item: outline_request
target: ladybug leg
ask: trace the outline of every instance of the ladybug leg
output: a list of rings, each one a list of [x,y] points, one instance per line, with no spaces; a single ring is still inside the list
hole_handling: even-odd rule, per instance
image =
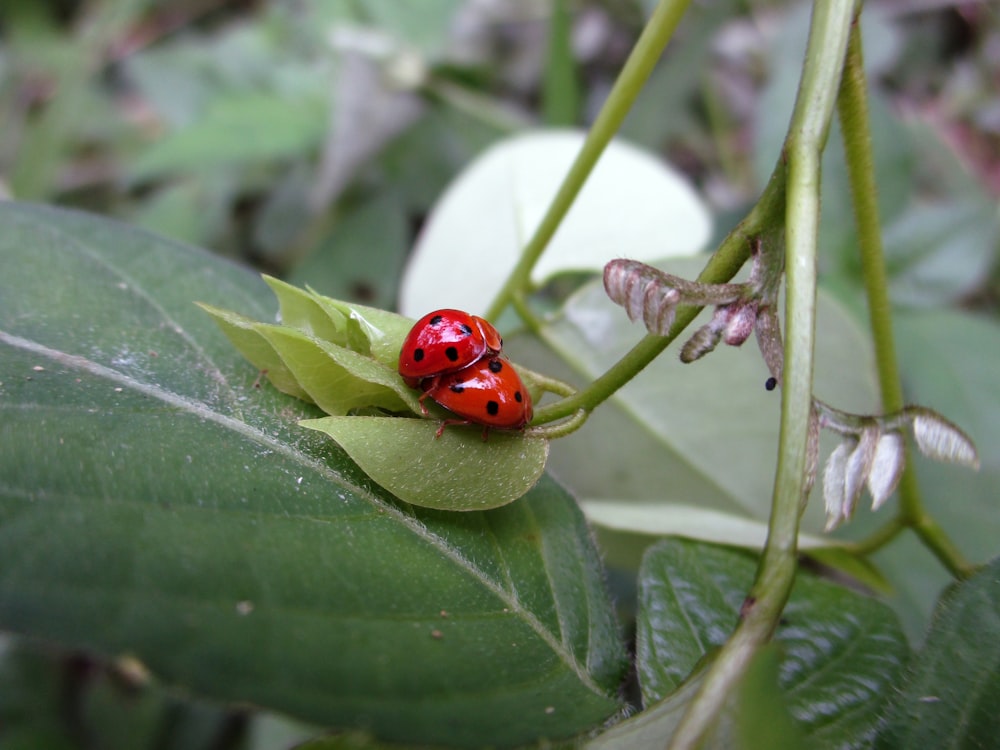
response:
[[[434,389],[438,386],[439,376],[435,376],[424,380],[420,384],[420,386],[424,391],[418,399],[419,404],[423,415],[428,417],[429,413],[423,401],[430,396],[430,391]]]
[[[429,413],[424,403],[424,399],[428,397],[428,392],[425,392],[418,398],[418,402],[420,406],[423,415],[428,417]]]
[[[488,426],[484,426],[482,432],[482,438],[483,442],[487,442],[488,438],[488,435],[490,427]]]
[[[472,423],[468,420],[450,419],[446,419],[441,422],[439,427],[435,434],[436,439],[441,437],[445,429],[449,425],[467,425]]]

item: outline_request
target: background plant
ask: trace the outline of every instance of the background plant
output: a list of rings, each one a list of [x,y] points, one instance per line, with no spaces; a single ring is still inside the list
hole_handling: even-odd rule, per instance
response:
[[[249,700],[322,723],[352,725],[350,720],[311,712],[275,675],[292,673],[305,654],[243,661],[241,670],[263,670],[275,692],[265,696],[248,673],[195,655],[233,653],[202,636],[208,626],[259,655],[278,627],[310,651],[318,645],[304,622],[280,619],[305,606],[327,618],[349,600],[366,655],[391,655],[366,613],[366,597],[343,583],[353,578],[369,588],[404,571],[423,571],[415,602],[388,591],[384,597],[422,637],[400,653],[425,653],[427,642],[450,646],[452,659],[430,658],[445,677],[422,697],[466,689],[460,680],[503,685],[494,669],[468,670],[460,654],[477,652],[463,613],[505,611],[455,594],[463,615],[434,603],[453,590],[431,571],[463,571],[500,601],[532,601],[512,616],[547,654],[583,653],[565,603],[587,601],[576,622],[598,623],[604,637],[590,643],[579,714],[514,698],[510,735],[434,735],[434,710],[417,715],[398,740],[507,743],[586,730],[614,711],[621,655],[586,534],[569,501],[549,480],[509,510],[470,521],[400,509],[331,448],[288,428],[307,407],[252,389],[253,374],[205,330],[191,299],[216,301],[266,320],[270,305],[248,278],[178,246],[76,217],[9,205],[4,210],[4,400],[4,627],[93,653],[121,656],[114,671],[95,671],[85,656],[68,663],[10,645],[3,660],[16,732],[110,736],[124,724],[100,718],[125,698],[118,684],[146,684],[130,716],[132,737],[201,735],[206,741],[275,743],[272,733],[304,731],[261,714],[239,718],[148,686],[143,664],[157,677],[216,698]],[[527,102],[538,92],[548,122],[589,120],[586,93],[615,78],[622,63],[610,43],[581,68],[566,51],[570,18],[626,40],[643,18],[582,8],[582,15],[526,13],[522,49],[544,59],[545,83],[518,88],[517,67],[488,54],[479,67],[442,31],[461,7],[447,2],[409,17],[395,4],[325,5],[234,15],[224,6],[129,4],[66,5],[51,19],[27,2],[5,11],[6,114],[5,156],[13,194],[99,210],[249,259],[330,293],[390,307],[412,225],[467,153],[532,119]],[[915,463],[926,508],[969,561],[995,555],[996,392],[988,359],[998,348],[991,306],[996,243],[989,96],[991,18],[950,11],[972,34],[957,48],[926,56],[926,36],[943,39],[935,18],[906,13],[882,19],[870,8],[865,17],[869,62],[887,87],[872,89],[874,153],[901,369],[914,401],[931,405],[967,430],[980,446],[983,472],[976,476]],[[753,356],[721,351],[683,371],[663,356],[594,415],[585,429],[557,443],[551,465],[599,525],[605,558],[622,581],[639,577],[637,660],[645,710],[595,741],[636,746],[646,730],[658,746],[698,684],[680,682],[704,655],[671,629],[679,620],[704,622],[688,631],[695,644],[718,643],[732,625],[750,577],[721,582],[710,546],[673,542],[654,547],[638,565],[636,528],[733,544],[760,545],[774,455],[746,450],[748,442],[774,446],[775,396],[765,401],[765,368],[733,371]],[[734,8],[688,13],[675,44],[640,95],[622,132],[640,142],[668,149],[721,205],[755,200],[777,157],[801,64],[806,15],[793,9],[754,12],[757,28],[784,30],[743,57],[731,54],[749,27]],[[795,693],[796,676],[826,672],[893,685],[908,652],[895,615],[880,605],[854,618],[878,645],[872,662],[801,650],[804,644],[864,644],[859,632],[834,626],[833,612],[851,611],[838,590],[813,589],[788,605],[784,655],[750,668],[747,685],[782,685],[785,702],[751,703],[776,691],[748,689],[733,731],[754,739],[753,715],[791,715],[785,739],[805,734],[811,744],[871,741],[883,716],[895,716],[879,742],[903,747],[907,723],[873,697],[860,709],[834,678],[816,695]],[[874,392],[864,388],[868,345],[850,315],[864,321],[846,170],[835,132],[825,154],[820,262],[833,313],[818,315],[817,394],[845,410],[875,411]],[[548,319],[529,312],[525,334],[508,336],[517,359],[586,387],[632,343],[620,309],[598,315],[603,291],[585,284]],[[872,585],[889,580],[900,621],[917,641],[946,574],[926,551],[908,543],[881,544],[897,530],[863,514],[843,537],[863,540],[860,547],[816,546],[813,559],[847,569]],[[962,642],[990,643],[965,608],[980,590],[990,602],[989,571],[954,596],[930,635],[925,656]],[[329,522],[331,498],[387,517],[391,572],[365,553],[364,524]],[[912,684],[937,684],[954,697],[939,708],[976,712],[965,675],[954,660],[920,659]],[[681,616],[665,607],[661,592],[702,580]],[[580,558],[581,570],[547,588],[527,581]],[[773,63],[764,88],[749,87],[746,60]],[[834,714],[812,726],[802,718],[833,694]],[[71,721],[54,721],[55,692],[69,690]],[[527,528],[545,541],[538,553],[517,545]],[[357,686],[330,660],[329,684]],[[971,180],[942,140],[976,166]],[[958,575],[970,572],[964,561],[939,548]],[[338,585],[308,576],[316,571],[338,571]],[[594,340],[595,320],[621,326]],[[986,718],[964,730],[972,737],[992,729]],[[348,640],[341,630],[326,646],[339,654]],[[803,524],[816,532],[823,522],[810,507]],[[376,661],[355,670],[378,684]],[[484,533],[498,541],[492,552],[475,546]],[[734,371],[744,391],[712,372]],[[608,464],[587,466],[596,445]],[[482,644],[510,641],[502,627]],[[407,675],[396,669],[386,684],[404,685]],[[484,24],[499,39],[512,26]],[[390,124],[359,133],[357,122]],[[740,144],[752,122],[753,147]],[[228,487],[214,489],[222,466]]]

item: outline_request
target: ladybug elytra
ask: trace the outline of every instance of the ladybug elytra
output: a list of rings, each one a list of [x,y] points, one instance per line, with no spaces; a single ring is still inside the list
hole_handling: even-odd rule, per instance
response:
[[[486,320],[462,311],[451,309],[443,309],[429,313],[416,322],[408,334],[401,348],[399,362],[399,373],[409,387],[418,388],[426,379],[460,370],[473,364],[484,358],[498,354],[502,347],[502,339],[498,331]]]
[[[483,434],[484,440],[490,428],[510,430],[521,429],[531,420],[533,413],[530,395],[512,365],[500,357],[493,356],[483,358],[466,368],[425,380],[421,386],[425,392],[421,399],[427,397],[462,418],[444,421],[437,432],[438,438],[448,424],[478,424],[484,426]]]

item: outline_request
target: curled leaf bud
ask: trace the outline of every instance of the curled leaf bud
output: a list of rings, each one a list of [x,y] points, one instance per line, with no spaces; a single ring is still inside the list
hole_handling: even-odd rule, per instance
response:
[[[606,264],[604,271],[604,284],[606,292],[611,299],[624,307],[630,320],[642,318],[648,330],[661,335],[666,335],[672,325],[677,306],[681,298],[680,292],[671,284],[673,277],[647,265],[635,261],[615,260]]]

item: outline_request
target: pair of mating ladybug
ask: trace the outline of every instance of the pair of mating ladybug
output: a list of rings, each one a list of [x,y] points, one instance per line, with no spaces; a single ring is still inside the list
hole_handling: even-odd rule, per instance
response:
[[[532,418],[532,406],[530,396],[516,372],[506,359],[501,357],[502,339],[498,331],[484,319],[458,310],[442,309],[425,315],[413,326],[402,345],[399,361],[399,371],[407,385],[425,391],[420,398],[423,409],[423,399],[428,397],[463,419],[444,421],[437,433],[439,437],[447,424],[478,424],[484,426],[484,440],[488,428],[520,429]]]

